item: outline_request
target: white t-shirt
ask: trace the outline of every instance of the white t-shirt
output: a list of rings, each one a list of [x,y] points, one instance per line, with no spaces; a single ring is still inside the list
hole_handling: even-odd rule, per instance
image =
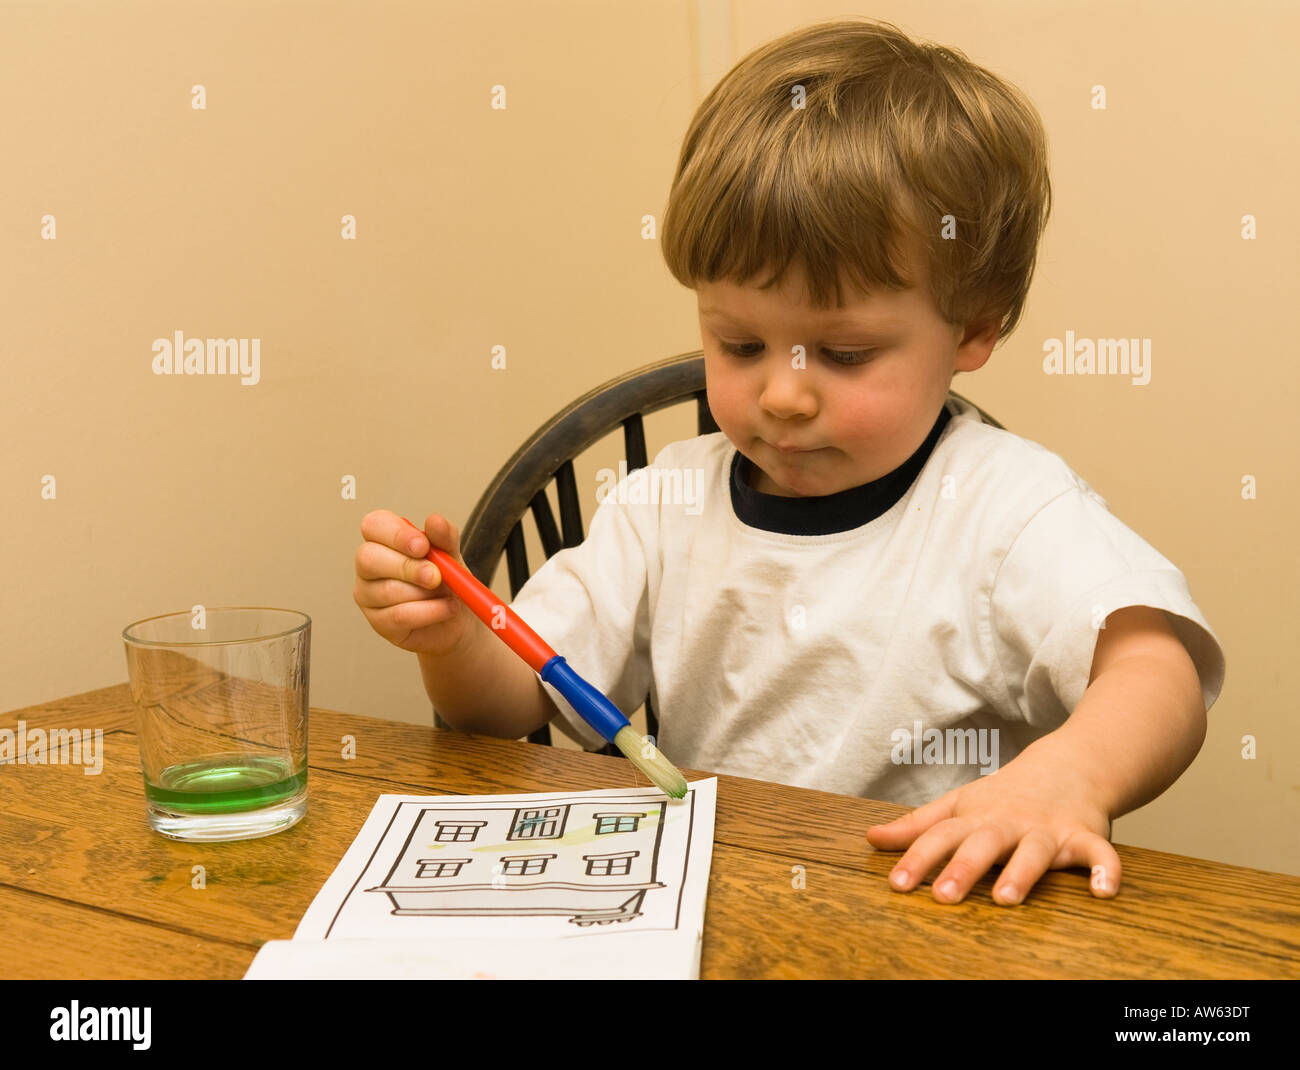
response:
[[[1223,651],[1175,566],[1111,514],[1102,498],[1057,455],[1038,444],[983,422],[973,407],[951,397],[925,444],[898,470],[870,484],[815,499],[761,494],[747,483],[751,465],[721,432],[671,443],[646,468],[629,473],[598,506],[584,543],[551,556],[522,588],[511,607],[574,668],[629,715],[650,695],[660,722],[658,746],[679,766],[918,806],[1011,760],[1029,743],[1061,725],[1086,691],[1100,621],[1117,609],[1136,604],[1162,609],[1196,665],[1207,711],[1221,691],[1225,670]],[[544,685],[562,714],[591,750],[605,743],[550,684]]]

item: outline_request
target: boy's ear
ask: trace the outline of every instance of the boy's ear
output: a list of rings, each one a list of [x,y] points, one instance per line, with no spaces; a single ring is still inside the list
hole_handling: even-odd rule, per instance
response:
[[[970,325],[958,345],[954,370],[968,372],[978,370],[988,361],[999,334],[999,324],[995,321]]]

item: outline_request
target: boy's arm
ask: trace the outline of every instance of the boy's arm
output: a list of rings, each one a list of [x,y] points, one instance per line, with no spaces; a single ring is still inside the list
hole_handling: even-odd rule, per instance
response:
[[[1147,606],[1130,606],[1112,613],[1099,633],[1088,687],[1078,706],[1062,726],[1032,745],[1047,744],[1045,757],[1067,764],[1090,781],[1099,804],[1111,820],[1148,803],[1174,783],[1199,752],[1207,732],[1207,714],[1196,667],[1161,611]]]
[[[1049,867],[1089,866],[1095,895],[1115,895],[1119,884],[1120,860],[1109,842],[1110,820],[1158,796],[1190,764],[1205,738],[1206,712],[1196,668],[1161,611],[1132,605],[1112,613],[1099,633],[1088,689],[1064,725],[1030,745],[997,773],[951,791],[900,819],[867,831],[873,846],[895,851],[911,845],[890,876],[898,891],[914,888],[942,859],[953,856],[934,883],[935,899],[957,903],[994,862],[1007,862],[993,892],[996,902],[1017,903]]]
[[[476,617],[464,641],[453,652],[439,657],[422,653],[418,655],[425,689],[432,703],[443,719],[457,729],[506,738],[521,738],[549,722],[558,712],[536,672],[482,622]]]

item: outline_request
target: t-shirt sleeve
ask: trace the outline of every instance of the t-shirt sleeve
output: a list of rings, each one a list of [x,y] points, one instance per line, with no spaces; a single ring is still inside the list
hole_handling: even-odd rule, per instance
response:
[[[655,553],[653,517],[633,517],[616,490],[597,506],[586,538],[580,545],[556,552],[526,581],[510,607],[585,680],[602,691],[628,717],[637,710],[650,692],[649,636],[650,632],[647,555]],[[544,688],[587,749],[599,749],[607,742],[577,714],[555,687],[543,681]],[[640,478],[636,471],[624,479]]]
[[[1088,685],[1100,622],[1117,609],[1138,605],[1161,609],[1196,667],[1207,712],[1220,693],[1226,671],[1222,647],[1191,596],[1184,576],[1175,566],[1111,513],[1103,500],[1084,485],[1065,490],[1037,511],[1013,540],[996,573],[990,596],[990,630],[1007,695],[1014,710],[1027,722],[1048,732],[1060,726],[1079,703]]]

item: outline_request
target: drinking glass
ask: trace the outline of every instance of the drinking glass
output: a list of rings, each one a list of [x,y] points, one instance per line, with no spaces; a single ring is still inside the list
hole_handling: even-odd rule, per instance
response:
[[[244,606],[203,608],[140,620],[123,629],[132,699],[137,712],[138,734],[149,825],[166,837],[181,840],[221,841],[256,838],[287,829],[301,819],[306,808],[310,641],[310,617],[294,610]]]

